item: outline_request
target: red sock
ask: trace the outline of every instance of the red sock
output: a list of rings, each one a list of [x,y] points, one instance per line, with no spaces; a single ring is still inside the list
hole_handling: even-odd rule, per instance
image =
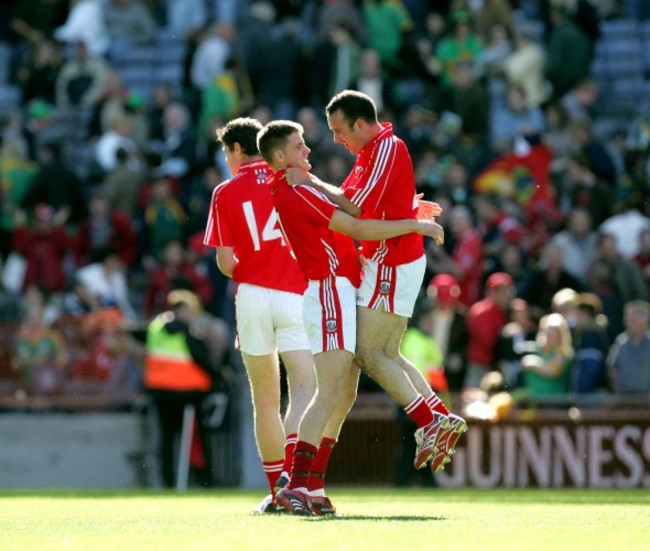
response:
[[[271,494],[274,495],[274,488],[275,484],[281,473],[283,468],[283,460],[276,460],[278,461],[264,462],[262,463],[264,472],[267,477],[271,491]]]
[[[310,471],[308,481],[308,489],[310,492],[316,490],[323,490],[324,488],[326,471],[333,448],[336,443],[336,440],[329,438],[323,438],[321,441]]]
[[[438,395],[434,392],[430,397],[425,400],[428,406],[434,411],[441,414],[445,415],[449,415],[449,411]]]
[[[433,421],[433,416],[432,411],[420,394],[415,399],[403,408],[409,417],[415,422],[418,427],[424,427]]]
[[[307,488],[308,484],[308,476],[312,466],[314,458],[317,452],[317,448],[309,443],[299,440],[296,445],[293,461],[291,475],[291,479],[288,485],[289,489]]]
[[[297,433],[287,435],[285,442],[285,452],[284,463],[282,469],[283,472],[290,473],[297,441]]]

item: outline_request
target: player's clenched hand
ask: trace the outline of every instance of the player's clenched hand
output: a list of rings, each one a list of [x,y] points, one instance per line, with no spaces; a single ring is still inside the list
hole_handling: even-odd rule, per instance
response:
[[[444,242],[444,230],[442,226],[434,221],[424,219],[426,220],[419,220],[420,232],[422,235],[427,236],[433,238],[437,245],[442,245]]]
[[[309,174],[307,171],[299,167],[290,167],[286,169],[284,174],[284,178],[290,186],[303,185],[308,185],[311,181]]]

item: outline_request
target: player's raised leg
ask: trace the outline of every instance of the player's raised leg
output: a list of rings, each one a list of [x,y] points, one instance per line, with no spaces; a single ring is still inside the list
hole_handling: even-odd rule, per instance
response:
[[[390,356],[386,347],[393,335],[404,333],[407,318],[380,310],[375,310],[360,306],[358,312],[357,352],[360,367],[382,387],[405,411],[418,427],[415,435],[417,444],[414,466],[419,469],[432,459],[435,452],[435,442],[438,431],[446,419],[442,416],[435,418],[422,395],[417,391],[395,357]]]

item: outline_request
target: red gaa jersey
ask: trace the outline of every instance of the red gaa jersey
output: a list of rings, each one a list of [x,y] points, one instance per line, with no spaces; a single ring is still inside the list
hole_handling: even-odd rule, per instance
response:
[[[416,218],[417,208],[415,181],[411,157],[404,142],[393,134],[392,125],[388,123],[382,123],[383,129],[359,154],[352,170],[342,185],[345,196],[362,209],[361,218],[394,220]],[[381,241],[365,241],[361,243],[361,252],[367,258],[392,266],[409,263],[418,259],[424,254],[423,237],[418,234],[413,233]]]
[[[278,290],[303,294],[306,289],[306,281],[285,240],[279,227],[277,214],[273,204],[273,198],[264,182],[273,172],[266,162],[259,160],[242,165],[238,173],[230,179],[216,187],[213,193],[204,240],[204,244],[213,247],[233,247],[238,261],[233,274],[233,280],[239,283],[247,283]]]
[[[337,207],[320,192],[308,186],[303,185],[292,187],[282,178],[284,171],[279,171],[268,179],[267,183],[271,190],[283,233],[287,238],[302,270],[309,280],[322,280],[332,275],[346,277],[357,288],[360,284],[360,265],[354,242],[350,237],[328,229],[328,225]]]

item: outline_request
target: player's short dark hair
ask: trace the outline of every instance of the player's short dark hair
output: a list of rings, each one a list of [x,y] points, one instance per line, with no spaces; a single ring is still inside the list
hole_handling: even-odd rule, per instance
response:
[[[329,116],[338,111],[342,113],[349,126],[352,127],[356,120],[361,119],[370,124],[378,122],[376,105],[372,98],[365,94],[355,90],[344,90],[333,97],[326,107],[326,114]]]
[[[223,144],[229,149],[233,150],[235,143],[239,143],[244,154],[249,155],[257,155],[258,153],[256,137],[258,132],[262,129],[262,124],[256,119],[245,117],[241,117],[232,120],[216,131],[217,140]]]
[[[302,135],[305,129],[298,123],[286,120],[277,120],[269,123],[262,128],[257,135],[257,146],[261,156],[271,165],[273,152],[278,149],[282,149],[285,147],[288,137],[297,131]]]

